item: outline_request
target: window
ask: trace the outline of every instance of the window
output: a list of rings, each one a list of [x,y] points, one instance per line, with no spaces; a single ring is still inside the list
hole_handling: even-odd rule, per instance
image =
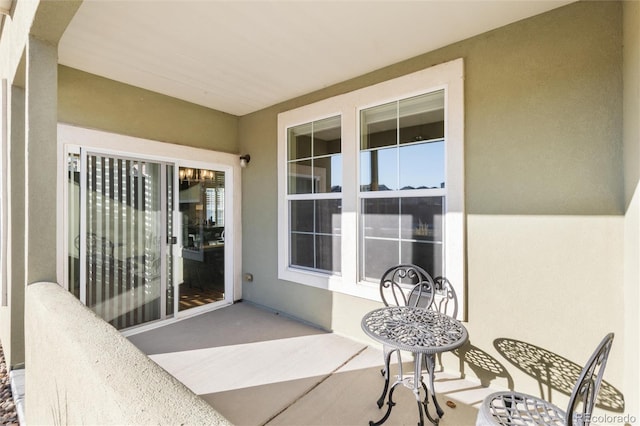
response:
[[[459,59],[411,74],[282,113],[278,116],[279,206],[279,278],[378,300],[377,282],[386,268],[399,263],[417,263],[435,276],[445,275],[456,288],[460,303],[464,303],[465,255],[464,245],[463,88],[463,60]],[[321,131],[329,127],[341,134],[328,145]]]
[[[360,113],[360,261],[360,276],[375,282],[391,266],[402,263],[411,263],[420,266],[435,277],[443,274],[443,221],[445,197],[445,178],[444,171],[445,149],[444,126],[444,89],[364,109]]]
[[[342,172],[341,145],[341,132],[340,115],[287,128],[287,191],[289,224],[289,266],[299,268],[304,268],[319,272],[340,273],[341,193]]]

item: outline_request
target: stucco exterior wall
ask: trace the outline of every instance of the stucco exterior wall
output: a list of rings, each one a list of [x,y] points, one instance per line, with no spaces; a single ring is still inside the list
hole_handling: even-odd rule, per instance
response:
[[[640,295],[640,126],[640,2],[628,1],[623,3],[624,17],[623,25],[624,55],[623,67],[624,85],[624,98],[623,133],[625,160],[625,199],[626,203],[625,226],[625,268],[624,291],[625,333],[626,337],[624,351],[628,355],[625,359],[625,379],[623,387],[628,405],[627,410],[631,413],[640,413],[640,387],[637,379],[640,375]]]
[[[58,71],[58,120],[63,123],[158,141],[230,153],[238,153],[237,140],[238,117],[235,116],[101,77],[60,65]]]
[[[6,18],[2,30],[2,43],[0,43],[0,79],[7,79],[8,102],[7,107],[10,122],[8,128],[8,141],[15,149],[24,151],[24,119],[24,73],[18,71],[22,60],[25,45],[28,38],[30,25],[34,18],[39,2],[33,2],[20,2],[16,6],[11,20]],[[22,252],[12,256],[11,243],[8,240],[6,258],[8,283],[7,288],[7,306],[0,306],[0,340],[2,344],[8,366],[23,362],[24,358],[22,325],[24,272],[16,269],[24,264],[24,245]],[[12,205],[20,208],[21,215],[24,211],[24,185],[17,198],[9,201],[12,188],[8,188],[7,198],[2,201],[6,204],[5,214],[10,215],[9,209]],[[12,151],[10,162],[19,161],[10,167],[15,171],[22,171],[24,176],[24,154],[15,155]],[[9,228],[7,237],[11,238],[11,232],[24,236],[24,227],[14,229],[9,219],[7,223]],[[23,279],[17,288],[12,286],[13,278]],[[15,130],[14,125],[18,126]]]
[[[22,61],[22,57],[32,23],[39,5],[39,1],[28,1],[26,2],[17,2],[13,15],[11,20],[5,19],[2,31],[2,43],[0,43],[0,78],[6,78],[9,84],[17,84],[24,87],[24,80],[14,80],[15,76],[20,74],[17,71]]]
[[[63,288],[53,283],[34,283],[27,288],[26,335],[26,412],[28,424],[64,424],[139,425],[162,424],[200,425],[231,425],[228,421],[204,401],[143,354],[116,330],[94,314]]]
[[[244,298],[294,315],[340,333],[365,341],[359,326],[362,315],[375,306],[375,302],[277,280],[277,211],[276,126],[278,113],[461,57],[465,62],[465,154],[468,326],[472,345],[501,364],[511,375],[517,389],[539,394],[539,383],[501,356],[493,345],[498,338],[526,341],[582,365],[607,331],[617,333],[605,378],[619,389],[623,386],[625,336],[623,306],[624,200],[622,142],[622,4],[618,2],[579,2],[446,47],[241,118],[239,130],[240,151],[252,154],[252,164],[243,174],[243,214],[244,234],[250,243],[243,246],[244,271],[254,274],[254,282],[244,284]],[[450,355],[447,362],[450,368],[458,368],[457,359]],[[554,392],[554,401],[562,406],[565,396]],[[467,376],[487,374],[466,367]],[[491,385],[506,386],[506,381],[496,380]]]

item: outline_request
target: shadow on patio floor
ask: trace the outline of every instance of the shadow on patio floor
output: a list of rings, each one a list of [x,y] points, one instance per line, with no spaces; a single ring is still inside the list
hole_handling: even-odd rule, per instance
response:
[[[129,337],[132,342],[161,366],[209,403],[232,422],[238,425],[366,425],[369,421],[381,419],[386,407],[379,409],[375,403],[383,387],[381,350],[299,323],[246,303],[240,303],[228,307]],[[436,377],[436,390],[445,414],[440,425],[463,426],[475,424],[477,405],[490,390],[468,381],[440,373]],[[385,425],[415,425],[418,421],[417,403],[411,391],[401,388],[394,393],[395,406]],[[448,400],[455,402],[455,409],[445,405]]]

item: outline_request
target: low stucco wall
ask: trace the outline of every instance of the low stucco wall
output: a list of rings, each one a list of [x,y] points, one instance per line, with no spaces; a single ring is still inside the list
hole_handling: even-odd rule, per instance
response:
[[[124,424],[139,425],[158,424],[229,425],[230,423],[205,402],[148,358],[111,326],[96,316],[69,293],[55,283],[35,283],[27,287],[25,328],[26,340],[26,417],[28,424]]]

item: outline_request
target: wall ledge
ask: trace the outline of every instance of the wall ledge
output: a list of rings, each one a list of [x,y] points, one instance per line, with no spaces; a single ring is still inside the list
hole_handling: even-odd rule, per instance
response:
[[[41,282],[27,286],[25,308],[25,339],[26,361],[25,373],[26,419],[29,424],[133,424],[230,425],[228,421],[212,407],[140,351],[115,329],[88,309],[71,294],[55,283]]]

